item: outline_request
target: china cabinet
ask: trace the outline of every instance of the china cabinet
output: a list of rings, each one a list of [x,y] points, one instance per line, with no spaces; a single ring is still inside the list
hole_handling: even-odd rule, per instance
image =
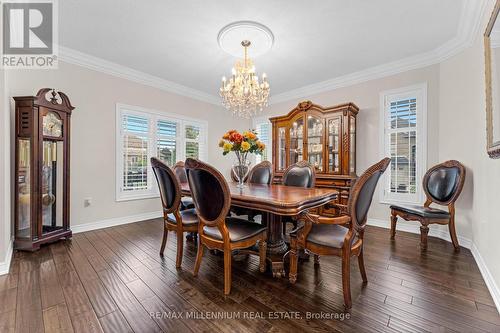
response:
[[[329,107],[324,107],[314,104],[310,101],[302,101],[295,108],[286,115],[270,118],[273,130],[273,163],[276,182],[280,182],[284,171],[290,165],[305,160],[314,165],[316,172],[316,187],[336,188],[341,194],[336,203],[347,204],[348,192],[353,181],[356,177],[356,119],[359,109],[355,104],[350,103]],[[326,215],[337,214],[334,209],[326,205],[321,212]]]
[[[14,97],[16,117],[15,131],[16,136],[15,147],[15,189],[14,193],[15,211],[15,248],[22,250],[37,250],[41,244],[71,236],[69,213],[70,202],[69,187],[70,117],[74,108],[65,94],[48,88],[39,89],[37,96]]]

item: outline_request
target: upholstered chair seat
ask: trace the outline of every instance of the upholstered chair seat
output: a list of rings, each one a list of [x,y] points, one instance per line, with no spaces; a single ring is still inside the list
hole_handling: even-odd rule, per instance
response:
[[[421,224],[420,228],[421,234],[421,250],[427,249],[427,237],[429,230],[429,224],[435,224],[448,225],[451,240],[456,251],[460,250],[458,240],[455,229],[455,202],[458,198],[464,185],[466,171],[464,166],[459,162],[454,160],[450,160],[433,167],[427,171],[422,182],[422,186],[427,198],[425,202],[422,206],[393,205],[390,207],[391,211],[391,239],[395,239],[396,228],[398,217],[408,221],[419,221]],[[448,211],[429,207],[434,203],[447,207]]]
[[[342,248],[345,237],[349,230],[347,227],[339,225],[321,224],[314,224],[311,229],[308,235],[307,242],[313,243],[317,245],[338,248]],[[300,229],[296,229],[290,233],[290,237],[296,237],[297,233]]]
[[[189,225],[198,224],[199,220],[198,216],[195,209],[194,208],[192,209],[182,210],[179,212],[182,220],[182,224],[185,225]],[[171,213],[167,214],[168,223],[169,222],[175,224],[177,223],[176,219],[173,213]]]
[[[228,217],[225,221],[226,226],[229,233],[229,238],[231,242],[238,242],[247,239],[251,238],[266,231],[266,227],[260,224],[251,222],[241,219],[232,217]],[[218,240],[222,240],[222,236],[218,228],[214,227],[204,226],[203,230],[205,235]]]
[[[181,210],[191,209],[195,207],[194,202],[191,197],[182,197],[181,200]]]
[[[451,214],[447,211],[435,208],[420,206],[415,205],[411,205],[399,206],[391,205],[389,209],[397,209],[404,212],[415,215],[428,218],[449,218]]]

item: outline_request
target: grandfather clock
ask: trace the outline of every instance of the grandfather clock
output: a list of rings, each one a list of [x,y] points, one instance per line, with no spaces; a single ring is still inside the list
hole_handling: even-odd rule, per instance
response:
[[[32,251],[39,249],[41,244],[51,242],[63,238],[71,237],[69,216],[70,200],[70,174],[69,170],[70,136],[70,119],[73,107],[65,94],[49,88],[44,88],[39,90],[36,96],[14,97],[16,114],[15,171],[15,249]]]

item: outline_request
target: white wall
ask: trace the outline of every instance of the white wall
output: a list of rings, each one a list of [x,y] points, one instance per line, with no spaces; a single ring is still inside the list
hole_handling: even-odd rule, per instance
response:
[[[40,87],[48,87],[66,92],[75,108],[72,115],[71,148],[71,226],[161,211],[159,198],[119,202],[115,202],[115,106],[117,102],[168,112],[180,114],[208,121],[208,162],[228,174],[232,161],[229,156],[223,158],[217,143],[224,132],[233,128],[241,130],[248,127],[248,121],[234,117],[220,107],[170,93],[74,65],[60,63],[58,70],[13,71],[9,73],[8,96],[34,95]],[[87,196],[92,198],[92,204],[88,207],[84,207],[84,200]],[[11,112],[14,113],[14,105],[11,99]]]
[[[497,238],[500,233],[500,216],[497,209],[500,196],[500,160],[494,160],[489,158],[486,152],[485,77],[483,35],[495,2],[489,0],[487,8],[480,31],[473,46],[453,58],[440,64],[440,111],[439,134],[439,160],[454,158],[465,164],[468,173],[463,193],[457,204],[457,213],[461,220],[471,230],[473,242],[495,282],[497,287],[496,298],[499,302],[498,286],[500,286],[500,262],[498,256],[500,245]]]
[[[357,125],[357,145],[356,158],[358,175],[362,174],[367,168],[381,159],[381,155],[379,143],[380,131],[379,117],[380,92],[421,83],[428,83],[428,106],[427,129],[428,137],[427,162],[429,166],[438,162],[438,151],[437,147],[439,120],[439,64],[399,74],[319,94],[309,96],[299,99],[272,105],[264,112],[264,116],[284,115],[294,108],[299,101],[306,99],[323,106],[330,106],[352,101],[360,108]],[[389,210],[388,205],[379,203],[379,191],[376,191],[369,217],[373,219],[389,221]],[[463,223],[458,218],[458,224]]]

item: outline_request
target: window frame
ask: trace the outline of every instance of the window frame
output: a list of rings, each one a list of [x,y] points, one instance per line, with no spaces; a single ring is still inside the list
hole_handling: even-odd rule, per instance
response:
[[[273,144],[272,124],[269,119],[268,117],[262,116],[260,117],[256,117],[252,118],[252,128],[256,130],[257,132],[257,126],[262,125],[260,124],[265,124],[269,125],[269,142],[265,143],[266,145],[266,150],[265,148],[268,158],[268,162],[269,160],[272,164],[272,152]],[[257,155],[255,155],[254,160],[255,164],[257,164]]]
[[[176,134],[176,161],[185,160],[186,152],[186,141],[193,141],[185,137],[185,128],[189,125],[200,127],[199,152],[200,160],[208,160],[208,122],[206,121],[173,113],[120,103],[116,103],[115,116],[115,199],[117,202],[153,198],[159,197],[159,191],[149,162],[150,158],[158,156],[158,139],[164,137],[158,134],[157,129],[157,124],[159,120],[174,122],[178,125],[179,130]],[[147,157],[148,163],[147,167],[148,171],[147,176],[147,189],[143,190],[123,191],[122,186],[124,179],[123,139],[122,118],[126,114],[142,117],[148,119],[149,125]]]
[[[396,193],[390,192],[391,172],[391,164],[387,169],[382,178],[380,189],[379,202],[385,204],[421,204],[424,200],[424,192],[422,188],[422,180],[427,167],[427,111],[428,107],[427,88],[427,82],[419,84],[400,88],[384,91],[380,93],[380,108],[379,112],[380,116],[379,124],[380,132],[380,146],[381,158],[391,156],[390,151],[390,140],[388,124],[389,110],[389,106],[392,101],[412,98],[416,98],[417,102],[416,117],[417,115],[416,138],[416,181],[415,179],[416,190],[416,194],[404,193]]]

